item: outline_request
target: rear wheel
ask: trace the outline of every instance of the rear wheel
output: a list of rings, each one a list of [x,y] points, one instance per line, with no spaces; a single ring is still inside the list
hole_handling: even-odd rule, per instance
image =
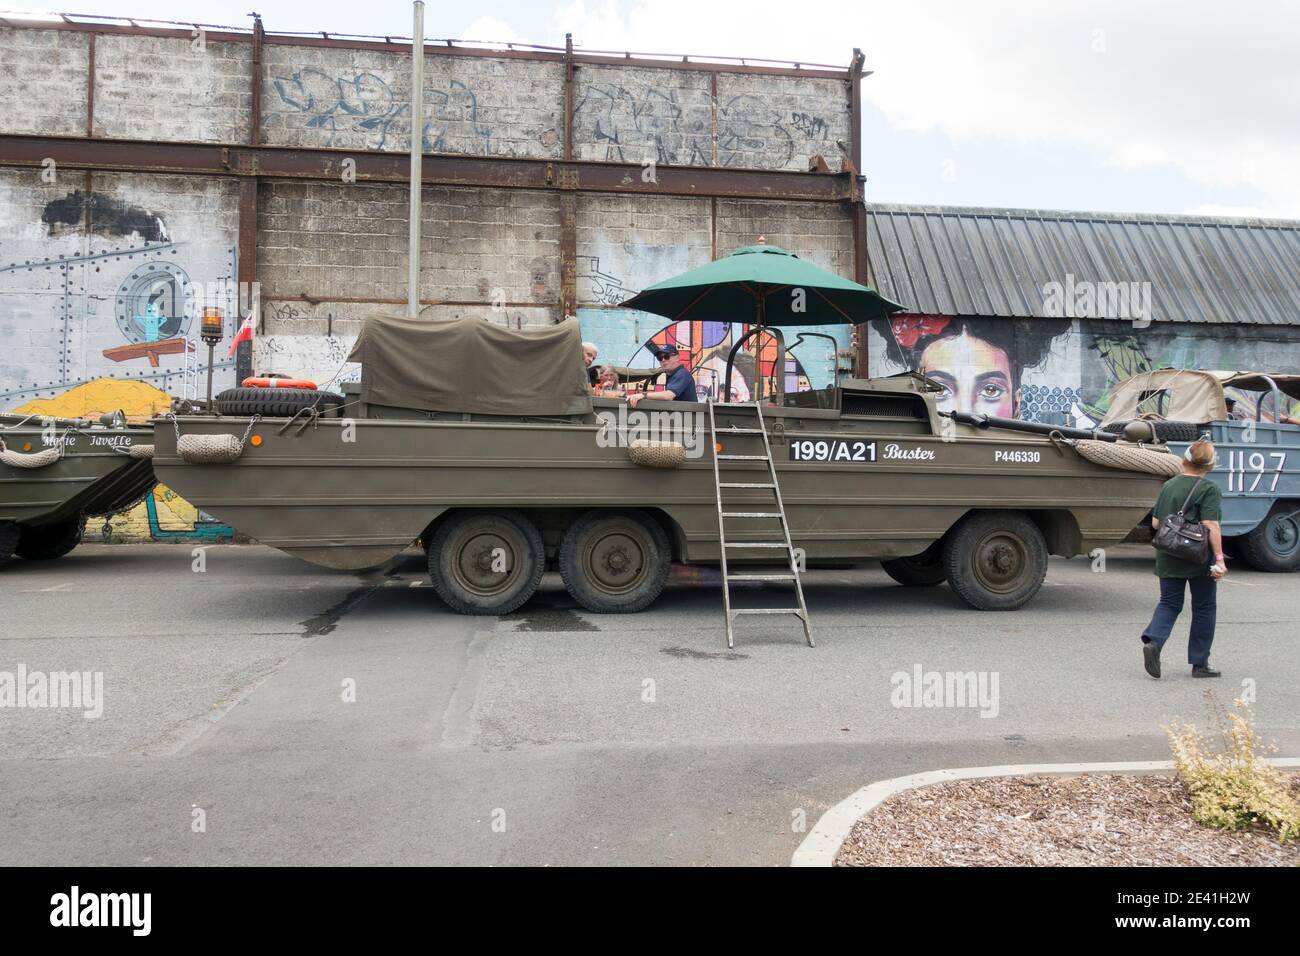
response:
[[[1272,572],[1282,572],[1294,570],[1300,567],[1300,517],[1297,513],[1300,503],[1277,503],[1267,517],[1253,530],[1236,538],[1241,557],[1252,567],[1258,570]]]
[[[84,516],[62,523],[23,527],[15,552],[26,560],[51,560],[59,558],[67,554],[81,542],[85,525]]]
[[[671,551],[667,535],[655,520],[643,511],[608,512],[590,511],[568,528],[561,546],[559,564],[561,575],[570,594],[583,608],[598,613],[630,613],[642,610],[654,601],[663,590],[671,565]]]
[[[12,556],[20,538],[20,529],[16,523],[0,521],[0,564],[4,563]]]
[[[1023,514],[1005,511],[975,513],[962,520],[944,539],[943,562],[949,584],[966,603],[979,610],[1013,610],[1022,606],[1036,594],[1045,578],[1048,554],[1044,538],[1037,526]]]
[[[934,586],[941,584],[948,578],[942,559],[942,542],[936,542],[920,554],[904,558],[890,559],[881,562],[882,569],[894,580],[902,585],[911,587]]]
[[[458,613],[476,615],[497,615],[509,613],[524,604],[538,588],[544,569],[544,549],[541,534],[528,518],[516,510],[491,512],[466,512],[453,515],[440,525],[429,544],[428,565],[432,584],[445,603]]]

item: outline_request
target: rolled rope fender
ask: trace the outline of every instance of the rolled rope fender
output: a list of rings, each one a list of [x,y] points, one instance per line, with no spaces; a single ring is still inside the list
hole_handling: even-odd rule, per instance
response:
[[[233,435],[225,434],[211,434],[209,435],[184,435],[179,438],[177,444],[177,454],[185,462],[196,464],[232,463],[240,458],[243,448],[243,443]]]
[[[139,444],[130,446],[128,453],[129,457],[136,459],[152,459],[154,456],[155,446],[151,444]]]
[[[685,461],[685,447],[681,443],[650,440],[646,439],[634,439],[630,445],[628,451],[629,458],[633,463],[643,466],[657,468],[676,468]]]
[[[62,449],[58,447],[48,448],[38,452],[26,453],[9,450],[0,441],[0,463],[12,467],[30,469],[45,467],[58,461],[62,456]]]
[[[1170,453],[1127,445],[1094,440],[1079,440],[1073,444],[1081,456],[1094,463],[1119,470],[1138,471],[1164,477],[1171,477],[1180,473],[1182,463],[1180,458]]]

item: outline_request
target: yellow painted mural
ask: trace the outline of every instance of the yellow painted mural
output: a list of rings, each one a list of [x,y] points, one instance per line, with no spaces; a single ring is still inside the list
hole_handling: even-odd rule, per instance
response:
[[[144,500],[128,511],[91,522],[87,527],[87,540],[122,542],[173,540],[228,540],[233,536],[230,527],[207,516],[164,485],[158,484]],[[144,422],[170,409],[171,395],[145,382],[102,378],[74,387],[53,398],[32,400],[14,410],[18,414],[33,414],[52,417],[97,419],[103,414],[122,411],[129,421]]]

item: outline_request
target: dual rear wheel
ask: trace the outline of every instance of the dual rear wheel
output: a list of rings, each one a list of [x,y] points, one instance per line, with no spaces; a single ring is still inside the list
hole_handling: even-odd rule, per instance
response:
[[[458,512],[441,523],[429,543],[428,564],[432,584],[442,600],[459,613],[478,615],[504,615],[519,608],[534,595],[545,569],[545,552],[541,534],[527,515],[513,509],[488,512]],[[628,613],[642,610],[660,595],[670,569],[671,551],[665,530],[647,513],[635,510],[612,512],[588,511],[568,528],[560,546],[559,569],[568,591],[583,608],[600,613]]]

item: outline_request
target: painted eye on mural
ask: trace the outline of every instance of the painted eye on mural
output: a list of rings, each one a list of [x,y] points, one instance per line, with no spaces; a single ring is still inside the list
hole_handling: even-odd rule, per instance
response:
[[[988,382],[982,386],[980,393],[981,398],[987,400],[999,400],[1007,394],[1008,390],[1001,382]]]

